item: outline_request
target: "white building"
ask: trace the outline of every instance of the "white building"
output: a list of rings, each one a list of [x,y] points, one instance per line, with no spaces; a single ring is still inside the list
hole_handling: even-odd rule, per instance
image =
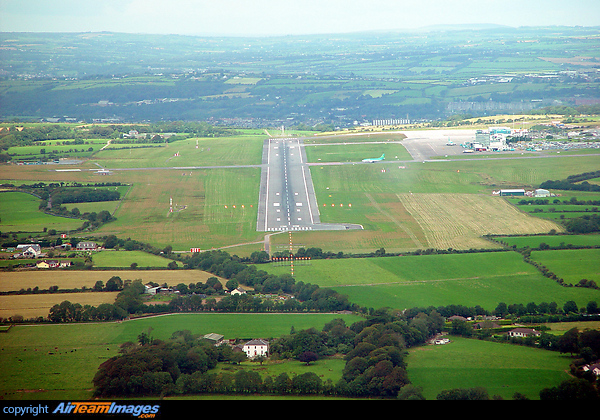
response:
[[[98,246],[95,242],[91,242],[83,241],[85,242],[81,242],[77,243],[76,250],[81,251],[94,251],[98,250]]]
[[[246,292],[243,288],[239,287],[231,291],[231,295],[237,295],[246,294]]]
[[[509,337],[518,337],[525,338],[531,336],[539,336],[542,334],[534,329],[522,328],[516,328],[508,332]]]
[[[535,197],[548,197],[550,196],[550,192],[548,190],[542,189],[536,189],[535,192]]]
[[[243,345],[242,349],[246,354],[247,357],[251,359],[259,356],[263,356],[267,357],[269,352],[269,342],[265,340],[259,339],[254,339],[247,342]]]
[[[20,253],[16,256],[18,257],[29,258],[35,258],[39,257],[42,253],[41,248],[39,244],[23,244],[17,246],[17,252],[19,252]]]

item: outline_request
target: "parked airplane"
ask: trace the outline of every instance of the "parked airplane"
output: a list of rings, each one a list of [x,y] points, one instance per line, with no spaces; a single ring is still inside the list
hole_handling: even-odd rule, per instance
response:
[[[362,162],[371,163],[380,162],[378,161],[383,161],[385,158],[385,154],[382,154],[382,156],[378,158],[371,158],[363,159]]]

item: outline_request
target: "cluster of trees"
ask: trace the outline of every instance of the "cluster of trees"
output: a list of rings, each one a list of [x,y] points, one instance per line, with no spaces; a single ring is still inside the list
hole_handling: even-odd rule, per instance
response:
[[[544,182],[540,186],[540,188],[547,189],[565,190],[584,191],[589,191],[596,192],[600,191],[600,186],[595,184],[590,184],[587,180],[580,183],[574,183],[567,180],[549,180]]]
[[[62,323],[69,322],[104,321],[120,320],[127,317],[127,312],[118,305],[114,304],[104,303],[97,306],[83,305],[66,300],[58,304],[54,305],[49,311],[48,320],[52,322]]]
[[[122,397],[176,394],[223,393],[318,394],[363,397],[395,397],[402,388],[410,383],[407,376],[405,359],[407,347],[421,344],[428,338],[440,331],[443,325],[443,318],[435,314],[430,315],[420,314],[412,320],[385,310],[381,310],[364,320],[348,326],[340,319],[332,320],[319,331],[313,328],[299,331],[291,330],[290,334],[270,341],[270,357],[277,360],[294,359],[307,363],[338,353],[343,355],[346,362],[342,377],[336,384],[330,379],[324,381],[315,373],[305,373],[291,377],[285,372],[275,377],[268,376],[262,377],[259,373],[244,370],[211,372],[218,362],[237,363],[245,358],[239,357],[226,345],[215,347],[186,331],[175,332],[169,341],[156,340],[145,333],[138,335],[138,343],[129,342],[122,345],[120,354],[103,363],[94,377],[95,395],[99,397]]]
[[[598,307],[598,303],[594,301],[590,301],[585,308],[579,308],[575,302],[571,300],[564,303],[561,309],[556,302],[543,302],[539,304],[532,302],[525,305],[521,304],[507,304],[503,302],[499,303],[493,312],[493,315],[503,318],[511,316],[516,317],[550,315],[548,316],[563,315],[570,316],[584,312],[590,315],[595,314],[600,314],[600,310]]]
[[[171,341],[153,340],[147,333],[139,335],[139,345],[128,341],[121,346],[120,355],[113,357],[101,364],[93,380],[96,396],[101,397],[117,396],[122,397],[141,395],[157,395],[174,392],[174,383],[180,375],[191,374],[196,372],[203,373],[215,367],[219,359],[218,348],[203,340],[191,339],[189,334],[174,333]]]
[[[57,323],[74,322],[103,321],[122,320],[131,314],[140,311],[143,303],[141,296],[144,292],[145,288],[140,279],[135,281],[127,280],[123,281],[119,276],[113,276],[107,282],[105,286],[100,282],[95,282],[94,291],[116,291],[121,290],[113,304],[106,303],[98,305],[97,307],[90,305],[83,305],[66,300],[51,307],[48,316],[48,321]]]
[[[578,233],[582,234],[596,232],[600,231],[600,216],[597,214],[593,214],[589,215],[586,215],[575,218],[572,218],[564,222],[564,224],[567,230],[572,233]]]
[[[32,126],[28,126],[27,129],[22,129],[16,125],[10,127],[6,130],[0,130],[0,150],[6,150],[11,147],[16,146],[22,146],[31,145],[38,141],[65,139],[75,139],[76,135],[74,130],[68,126],[55,124],[37,124]]]
[[[101,189],[95,188],[84,188],[60,187],[53,190],[50,196],[52,200],[52,205],[58,205],[66,203],[80,203],[91,202],[112,201],[116,201],[120,199],[120,192],[116,190]]]
[[[84,187],[96,189],[102,187],[113,187],[125,185],[119,182],[104,182],[83,184],[76,182],[67,183],[63,182],[52,182],[47,184],[43,182],[36,182],[38,183],[16,185],[9,183],[1,184],[2,187],[10,188],[14,188],[32,193],[34,195],[39,196],[45,199],[48,199],[53,191],[61,189],[65,187],[76,188],[80,188]]]

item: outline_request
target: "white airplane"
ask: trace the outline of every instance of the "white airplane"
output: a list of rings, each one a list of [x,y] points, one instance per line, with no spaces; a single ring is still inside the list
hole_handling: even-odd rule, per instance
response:
[[[383,161],[385,158],[385,154],[382,154],[382,156],[378,158],[371,158],[363,159],[362,162],[371,163],[380,162],[378,161]]]

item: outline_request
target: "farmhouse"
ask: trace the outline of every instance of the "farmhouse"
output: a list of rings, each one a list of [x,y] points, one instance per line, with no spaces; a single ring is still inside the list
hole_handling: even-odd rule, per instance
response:
[[[584,372],[591,371],[596,377],[600,377],[600,360],[597,361],[597,362],[593,364],[589,364],[582,367],[582,368]]]
[[[517,328],[508,332],[509,337],[520,337],[525,338],[531,336],[539,336],[542,334],[534,329],[522,328]]]
[[[254,339],[247,342],[243,345],[242,349],[246,354],[247,357],[251,359],[260,356],[268,356],[269,348],[269,342],[265,340],[259,339]]]
[[[144,293],[151,295],[154,295],[162,293],[165,294],[169,294],[173,293],[177,294],[180,292],[171,287],[158,286],[154,286],[151,284],[146,284],[145,287]]]
[[[79,242],[76,247],[76,250],[81,251],[94,251],[98,249],[98,245],[94,242]]]
[[[52,268],[56,268],[59,266],[59,262],[56,260],[46,260],[39,262],[36,264],[36,268],[47,269]]]
[[[485,321],[483,321],[473,324],[473,328],[476,329],[485,329],[498,328],[501,326],[498,324],[491,321],[487,320]]]
[[[468,321],[468,318],[463,317],[458,315],[453,315],[446,320],[450,322],[451,322],[455,320],[462,321]]]
[[[41,248],[39,244],[25,244],[17,246],[17,250],[18,254],[14,256],[18,258],[22,257],[23,258],[35,258],[39,257],[42,253]]]
[[[72,265],[70,261],[48,260],[44,260],[42,261],[41,261],[36,264],[36,268],[41,269],[60,268],[64,268]]]
[[[231,295],[236,295],[245,294],[246,292],[243,288],[239,287],[231,291]]]

